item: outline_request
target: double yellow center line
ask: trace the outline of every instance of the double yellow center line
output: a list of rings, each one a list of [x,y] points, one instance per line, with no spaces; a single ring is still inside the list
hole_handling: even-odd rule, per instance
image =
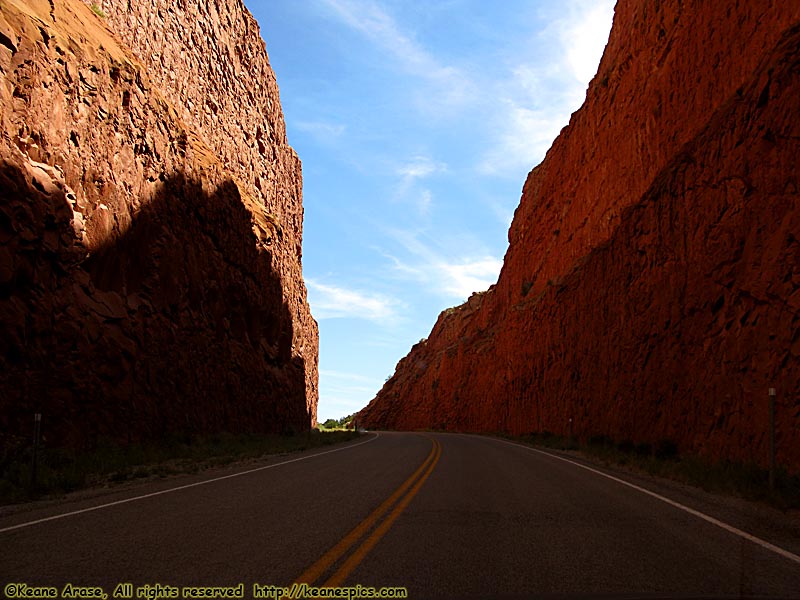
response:
[[[341,586],[351,572],[358,566],[377,543],[386,533],[418,492],[435,467],[441,455],[441,444],[432,438],[432,448],[426,459],[414,473],[406,480],[384,501],[356,527],[296,579],[295,583],[304,583],[312,585],[320,578],[369,532],[369,534],[324,583],[322,587],[330,587]]]

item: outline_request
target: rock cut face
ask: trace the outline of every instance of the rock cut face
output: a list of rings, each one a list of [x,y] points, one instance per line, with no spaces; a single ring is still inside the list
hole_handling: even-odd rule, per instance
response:
[[[734,7],[699,2],[619,0],[607,49],[583,105],[553,144],[544,161],[529,173],[509,234],[509,246],[498,283],[461,306],[442,313],[426,342],[415,346],[359,418],[369,427],[487,431],[573,433],[584,440],[597,435],[644,444],[671,439],[682,452],[765,465],[768,460],[768,388],[776,388],[777,461],[794,473],[800,471],[800,241],[800,205],[797,158],[800,147],[800,62],[800,6],[790,3],[748,3]]]
[[[301,431],[316,425],[318,328],[309,311],[302,276],[302,179],[299,159],[287,143],[277,87],[256,23],[240,3],[107,2],[102,5],[103,18],[79,0],[33,1],[9,0],[0,7],[0,396],[0,425],[7,447],[28,439],[34,411],[43,413],[43,431],[50,444],[90,445],[102,438],[138,439],[176,432]],[[177,57],[188,66],[177,70]]]

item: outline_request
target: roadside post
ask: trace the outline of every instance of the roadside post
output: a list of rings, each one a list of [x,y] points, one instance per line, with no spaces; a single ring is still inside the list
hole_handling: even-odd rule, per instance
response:
[[[776,461],[775,454],[775,405],[776,389],[770,386],[769,391],[769,450],[770,454],[769,471],[769,486],[770,490],[774,490],[775,480]]]
[[[34,497],[36,490],[37,468],[38,453],[41,428],[41,413],[36,412],[34,416],[34,428],[33,445],[31,470],[30,487],[30,495]]]

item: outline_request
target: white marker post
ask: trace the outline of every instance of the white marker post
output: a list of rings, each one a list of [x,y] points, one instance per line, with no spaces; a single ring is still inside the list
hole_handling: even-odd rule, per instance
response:
[[[774,490],[775,480],[776,461],[775,458],[775,405],[776,389],[771,387],[769,389],[769,435],[770,453],[769,474],[769,486],[770,490]]]

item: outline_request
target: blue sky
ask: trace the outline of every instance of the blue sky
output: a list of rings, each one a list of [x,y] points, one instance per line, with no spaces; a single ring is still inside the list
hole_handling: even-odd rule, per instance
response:
[[[280,88],[289,141],[304,162],[304,272],[312,311],[320,327],[320,422],[352,413],[367,405],[414,343],[428,335],[439,313],[496,282],[507,246],[507,233],[527,172],[540,162],[556,135],[583,101],[587,84],[595,72],[612,22],[613,0],[430,0],[244,0],[259,23]]]

